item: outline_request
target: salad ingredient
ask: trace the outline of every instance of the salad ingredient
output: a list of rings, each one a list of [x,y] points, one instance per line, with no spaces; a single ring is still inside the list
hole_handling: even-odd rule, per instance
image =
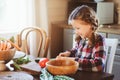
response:
[[[50,60],[47,58],[42,58],[41,60],[40,58],[39,64],[41,68],[44,68],[46,66],[46,62]]]
[[[14,62],[19,65],[24,64],[26,64],[31,61],[30,60],[28,57],[21,57],[19,58],[13,59]]]

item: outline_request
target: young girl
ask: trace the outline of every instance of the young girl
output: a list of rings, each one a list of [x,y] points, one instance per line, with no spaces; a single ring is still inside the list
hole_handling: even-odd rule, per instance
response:
[[[56,58],[57,59],[67,59],[74,60],[79,62],[79,70],[90,71],[103,71],[104,66],[105,62],[105,58],[104,47],[103,48],[104,44],[104,40],[103,37],[95,32],[98,27],[98,22],[96,16],[96,15],[93,9],[85,5],[81,5],[83,6],[80,6],[73,10],[69,17],[69,21],[68,19],[69,24],[71,24],[75,30],[77,36],[76,38],[76,42],[75,47],[70,50],[67,51],[59,54]]]

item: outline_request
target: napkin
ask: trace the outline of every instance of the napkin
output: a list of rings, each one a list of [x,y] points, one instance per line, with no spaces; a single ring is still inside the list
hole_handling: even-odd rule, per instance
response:
[[[40,80],[76,80],[68,76],[62,75],[58,75],[54,76],[48,72],[44,67],[41,71],[43,73],[41,74],[40,75]]]

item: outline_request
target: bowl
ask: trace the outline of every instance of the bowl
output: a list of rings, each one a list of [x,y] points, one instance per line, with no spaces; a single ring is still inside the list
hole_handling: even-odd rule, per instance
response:
[[[105,0],[103,0],[93,0],[96,2],[101,2]]]
[[[75,74],[78,69],[79,65],[79,63],[75,61],[69,60],[61,60],[51,59],[53,60],[48,60],[50,61],[46,62],[46,68],[48,71],[49,72],[54,75],[64,75],[71,74]]]
[[[14,48],[6,50],[4,50],[0,51],[0,59],[1,61],[5,61],[5,63],[9,62],[12,58],[13,60],[14,54],[15,56],[16,49]]]

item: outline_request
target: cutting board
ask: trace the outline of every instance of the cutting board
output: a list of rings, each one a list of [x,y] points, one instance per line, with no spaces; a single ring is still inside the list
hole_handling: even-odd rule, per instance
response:
[[[34,79],[33,76],[25,72],[11,72],[7,71],[9,72],[5,71],[7,72],[0,72],[0,80],[33,80]]]
[[[29,62],[30,63],[20,65],[20,66],[24,72],[25,71],[28,72],[30,74],[35,75],[39,75],[41,72],[41,68],[38,63],[34,62],[36,61],[33,61]]]

